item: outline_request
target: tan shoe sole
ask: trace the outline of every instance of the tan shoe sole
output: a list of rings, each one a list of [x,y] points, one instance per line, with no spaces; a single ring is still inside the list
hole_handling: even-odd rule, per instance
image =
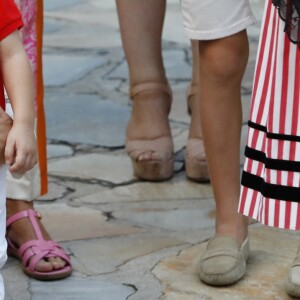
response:
[[[173,158],[172,158],[168,160],[158,161],[137,161],[133,159],[132,160],[131,159],[133,168],[134,174],[134,175],[140,179],[150,181],[162,181],[170,179],[173,175]]]
[[[185,157],[185,169],[187,178],[192,181],[203,183],[209,182],[210,180],[208,169],[207,161],[201,161]]]

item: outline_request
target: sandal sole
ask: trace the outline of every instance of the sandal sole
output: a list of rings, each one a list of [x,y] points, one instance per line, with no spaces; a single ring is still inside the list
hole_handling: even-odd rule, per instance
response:
[[[137,161],[132,159],[132,164],[134,175],[140,179],[150,181],[164,181],[169,179],[172,178],[173,174],[173,158],[170,159],[165,161],[148,161],[150,162]]]

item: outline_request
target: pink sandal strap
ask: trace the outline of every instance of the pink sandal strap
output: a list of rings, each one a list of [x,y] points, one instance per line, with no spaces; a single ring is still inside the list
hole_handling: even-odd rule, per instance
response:
[[[59,246],[59,244],[53,241],[47,241],[33,240],[23,244],[19,249],[19,254],[22,259],[22,263],[24,267],[28,267],[31,272],[34,272],[36,266],[38,262],[42,259],[53,257],[58,257],[62,259],[71,267],[71,262],[69,257],[65,253],[62,247]]]
[[[26,268],[29,268],[29,271],[34,272],[37,264],[41,259],[46,258],[55,257],[59,257],[65,261],[71,267],[71,262],[69,257],[64,250],[59,244],[54,241],[50,240],[48,241],[44,240],[41,230],[36,220],[37,217],[41,218],[40,213],[32,209],[28,209],[17,213],[14,215],[8,218],[6,224],[7,228],[17,221],[23,218],[29,218],[35,232],[37,239],[29,241],[25,243],[17,249],[13,242],[7,237],[6,237],[9,247],[17,251],[19,256],[22,261],[22,265]]]
[[[17,221],[23,218],[30,218],[30,216],[41,218],[41,215],[36,211],[32,209],[28,209],[17,213],[13,215],[6,220],[6,226],[7,228],[12,224]]]
[[[141,92],[152,90],[160,90],[166,93],[171,97],[172,97],[172,92],[168,84],[157,83],[153,82],[149,82],[147,83],[142,83],[130,88],[129,91],[130,98],[133,99],[133,97]]]

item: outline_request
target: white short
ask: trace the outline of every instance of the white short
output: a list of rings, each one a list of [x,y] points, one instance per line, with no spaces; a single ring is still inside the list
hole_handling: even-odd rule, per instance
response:
[[[7,172],[6,185],[6,196],[11,199],[16,200],[32,201],[38,197],[39,197],[41,193],[40,188],[41,185],[40,180],[40,171],[38,163],[30,170],[24,173],[22,177],[17,179],[13,177],[10,172]],[[13,116],[12,106],[8,103],[6,103],[6,112],[11,116]]]
[[[188,37],[193,40],[210,40],[222,38],[235,34],[243,30],[247,27],[255,22],[255,18],[252,13],[249,2],[249,0],[181,0],[181,6],[185,31]]]

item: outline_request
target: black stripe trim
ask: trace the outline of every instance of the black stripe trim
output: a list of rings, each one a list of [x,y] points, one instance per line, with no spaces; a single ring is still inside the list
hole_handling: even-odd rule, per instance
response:
[[[279,160],[273,159],[267,159],[266,162],[266,168],[276,170],[287,171],[296,172],[300,172],[300,162],[298,161]]]
[[[245,156],[250,159],[262,162],[263,163],[267,162],[266,161],[266,156],[264,152],[254,149],[251,148],[247,146],[245,148]]]
[[[283,140],[288,141],[296,142],[300,142],[300,136],[290,135],[283,134],[267,133],[267,137],[271,139]]]
[[[253,122],[249,120],[248,122],[248,126],[254,129],[256,129],[260,131],[267,132],[267,127],[261,125]]]
[[[295,142],[300,142],[300,136],[295,135],[291,135],[274,133],[267,132],[267,127],[261,125],[253,122],[252,121],[248,121],[248,126],[254,129],[267,133],[267,137],[271,139],[280,140],[290,141]]]
[[[245,152],[245,156],[250,159],[264,163],[266,168],[270,169],[275,170],[285,171],[300,172],[300,163],[299,161],[295,161],[283,160],[266,158],[266,156],[264,152],[253,149],[247,146],[246,145]]]
[[[299,203],[300,201],[300,187],[291,187],[271,184],[264,182],[264,180],[260,177],[249,173],[244,171],[242,177],[242,185],[257,191],[261,193],[264,197],[273,199],[280,200],[295,202]]]

